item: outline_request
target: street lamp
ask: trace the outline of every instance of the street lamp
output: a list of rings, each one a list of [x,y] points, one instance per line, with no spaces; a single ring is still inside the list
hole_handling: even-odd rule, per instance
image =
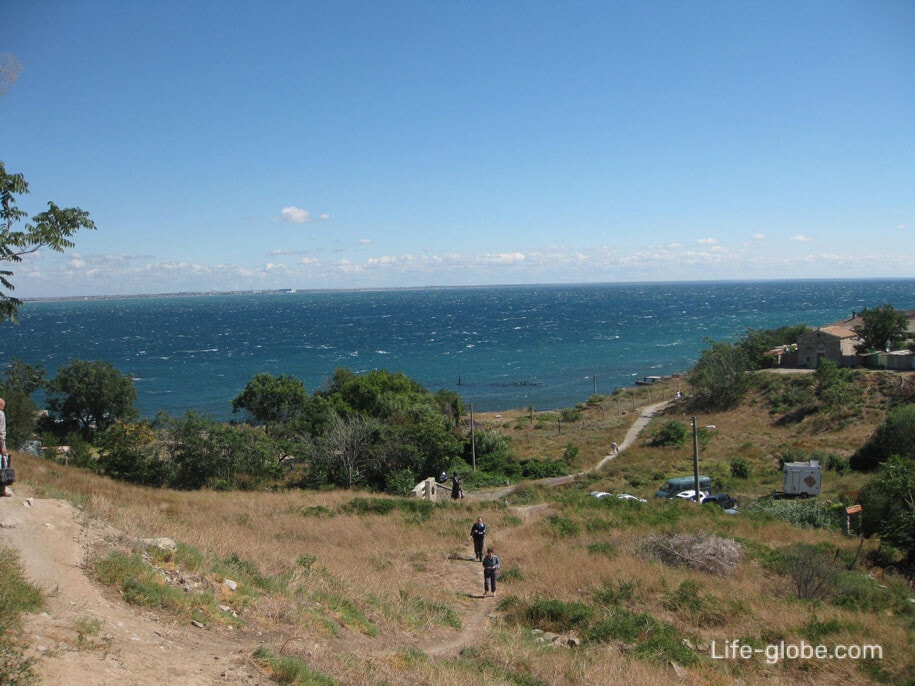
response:
[[[696,420],[694,415],[691,420],[692,425],[693,443],[693,456],[694,478],[694,498],[697,503],[701,502],[700,491],[699,464],[699,455],[698,434]],[[703,428],[715,430],[716,426],[714,425],[708,425]]]

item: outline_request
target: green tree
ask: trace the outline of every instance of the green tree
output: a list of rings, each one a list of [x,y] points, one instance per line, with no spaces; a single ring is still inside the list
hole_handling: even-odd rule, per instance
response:
[[[456,429],[459,426],[466,412],[464,403],[460,395],[453,391],[445,389],[440,389],[435,395],[435,399],[442,415],[448,417]]]
[[[865,485],[860,494],[860,500],[862,507],[862,532],[867,536],[879,534],[882,540],[906,553],[908,565],[915,565],[915,459],[894,456],[884,463],[878,473]]]
[[[256,422],[264,425],[266,431],[270,433],[271,425],[287,423],[300,417],[305,413],[309,399],[304,383],[295,377],[286,375],[274,376],[268,373],[259,373],[250,380],[241,394],[232,400],[232,413],[243,411]]]
[[[872,309],[866,308],[859,313],[863,323],[852,330],[863,340],[855,347],[860,352],[883,350],[889,344],[890,349],[895,349],[909,337],[908,328],[908,320],[905,314],[896,310],[889,303]]]
[[[750,368],[759,369],[775,366],[775,358],[765,354],[769,351],[780,346],[796,344],[799,336],[810,331],[810,327],[805,324],[799,324],[764,330],[748,328],[744,336],[737,344],[744,355]]]
[[[662,447],[681,447],[685,445],[690,435],[690,431],[684,423],[676,420],[670,420],[660,427],[653,435],[651,439],[651,445]]]
[[[876,430],[866,443],[855,452],[850,459],[850,468],[857,470],[867,470],[874,469],[894,455],[908,459],[915,459],[915,404],[906,404],[892,409],[888,412],[884,421]]]
[[[77,427],[88,441],[96,431],[103,431],[118,420],[133,420],[138,414],[135,408],[136,390],[131,377],[120,372],[110,362],[74,360],[58,370],[56,377],[48,383],[48,407],[51,418],[57,421],[64,430]]]
[[[80,229],[94,229],[95,225],[90,219],[88,213],[78,208],[61,208],[52,202],[48,202],[48,210],[36,215],[25,225],[23,230],[13,230],[14,225],[25,218],[26,213],[16,206],[17,197],[29,193],[29,185],[22,174],[7,172],[4,163],[0,160],[0,263],[20,263],[23,255],[33,253],[43,247],[62,253],[75,244],[69,239]],[[21,301],[10,294],[15,288],[11,280],[14,273],[8,269],[0,270],[0,322],[6,319],[15,320]]]
[[[99,450],[98,466],[103,473],[117,479],[139,484],[153,486],[161,486],[169,481],[168,464],[162,457],[161,450],[154,428],[149,420],[141,420],[135,423],[120,421],[114,423],[96,437],[96,444]]]
[[[692,389],[691,403],[694,407],[706,409],[729,409],[739,404],[747,389],[745,373],[749,367],[743,351],[737,346],[723,342],[706,341],[710,344],[702,353],[699,360],[688,373],[688,382]]]
[[[12,447],[19,447],[34,435],[38,413],[38,408],[33,398],[33,393],[43,386],[44,369],[24,363],[15,358],[6,369],[0,387],[0,396],[6,401],[7,435],[7,444]]]

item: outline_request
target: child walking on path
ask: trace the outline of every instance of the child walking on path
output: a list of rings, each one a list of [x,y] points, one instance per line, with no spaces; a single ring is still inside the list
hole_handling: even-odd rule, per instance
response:
[[[493,548],[489,546],[486,556],[483,557],[482,564],[484,572],[484,598],[491,588],[492,596],[495,597],[496,593],[496,584],[500,562],[498,556],[494,555]]]

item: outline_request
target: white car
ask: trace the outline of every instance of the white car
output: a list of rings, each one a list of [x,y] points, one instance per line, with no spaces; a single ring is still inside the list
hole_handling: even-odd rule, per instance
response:
[[[673,497],[688,500],[695,500],[695,490],[691,489],[692,490],[685,490],[678,493]],[[699,491],[700,496],[700,500],[708,497],[709,493],[705,491]]]
[[[626,493],[615,494],[607,492],[597,491],[592,491],[590,495],[597,498],[610,497],[615,497],[618,499],[646,503],[648,500]]]

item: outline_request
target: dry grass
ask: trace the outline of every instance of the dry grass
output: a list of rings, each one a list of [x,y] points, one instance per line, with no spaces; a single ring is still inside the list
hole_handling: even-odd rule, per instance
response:
[[[663,684],[685,682],[697,684],[868,684],[875,673],[852,661],[792,661],[767,666],[764,660],[711,660],[708,644],[735,639],[756,644],[803,641],[811,621],[838,627],[822,643],[879,644],[884,648],[883,683],[915,678],[912,647],[913,617],[851,611],[828,604],[794,600],[789,582],[766,564],[766,556],[792,543],[825,543],[851,557],[859,543],[838,533],[795,528],[786,522],[726,514],[715,508],[659,501],[650,496],[665,477],[691,473],[692,450],[649,447],[646,436],[663,421],[688,418],[675,409],[658,418],[638,443],[597,474],[556,489],[529,489],[526,496],[439,504],[426,520],[398,509],[385,515],[345,513],[343,508],[356,497],[371,498],[370,494],[339,491],[262,493],[175,492],[130,486],[22,455],[16,470],[38,492],[53,496],[66,492],[98,518],[137,538],[168,536],[216,560],[235,555],[256,565],[263,576],[293,573],[284,590],[264,593],[252,601],[242,619],[263,632],[275,651],[307,656],[309,667],[346,684]],[[599,594],[616,594],[615,611],[647,614],[671,626],[700,651],[698,665],[679,668],[682,680],[667,662],[635,657],[627,642],[591,643],[574,650],[536,643],[529,632],[536,627],[512,624],[507,604],[463,641],[464,651],[431,658],[435,646],[462,634],[446,620],[455,616],[468,631],[480,611],[481,581],[466,538],[476,515],[483,514],[490,532],[487,538],[502,558],[504,578],[498,600],[526,604],[545,599],[596,606]],[[845,451],[872,430],[857,425],[835,432],[809,436],[802,425],[775,425],[764,407],[749,405],[736,411],[700,417],[699,422],[718,426],[701,455],[701,470],[726,483],[729,491],[746,501],[778,486],[777,456],[786,447],[813,446]],[[585,409],[580,424],[524,428],[525,411],[477,418],[511,436],[523,456],[560,457],[569,441],[579,446],[580,468],[596,464],[607,452],[610,441],[621,441],[635,414],[624,405],[633,397],[648,401],[644,388],[621,396],[619,414],[615,397]],[[729,576],[714,576],[695,569],[672,567],[638,554],[646,539],[659,533],[667,537],[702,535],[743,543],[743,554]],[[860,477],[828,475],[824,482],[827,498],[858,487]],[[591,499],[589,490],[627,491],[650,499],[646,504]],[[738,455],[750,462],[754,477],[745,481],[730,478],[729,461]],[[333,598],[350,603],[376,633],[346,614],[347,608],[326,609]],[[671,598],[682,588],[695,589],[696,606],[671,603]],[[313,561],[307,571],[296,567],[302,557]]]

